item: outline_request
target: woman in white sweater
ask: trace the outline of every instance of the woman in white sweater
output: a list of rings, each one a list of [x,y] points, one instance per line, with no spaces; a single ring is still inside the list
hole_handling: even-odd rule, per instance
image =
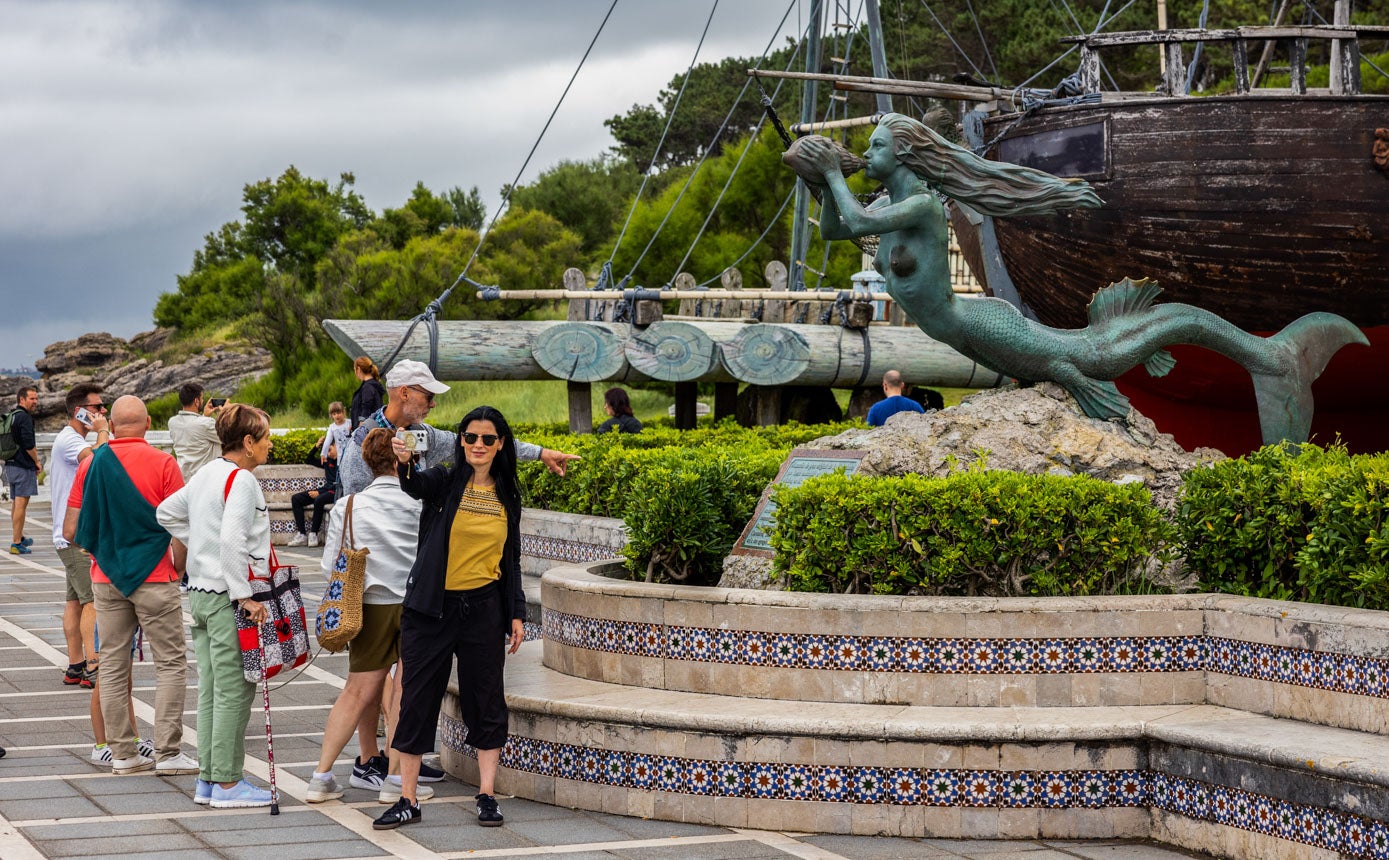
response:
[[[223,455],[200,469],[185,487],[159,505],[158,522],[188,547],[187,564],[192,636],[199,673],[197,734],[201,768],[194,801],[217,808],[269,806],[272,793],[251,784],[244,779],[245,735],[256,686],[244,678],[235,613],[240,611],[259,624],[269,615],[266,606],[252,599],[248,576],[269,577],[270,527],[267,503],[252,470],[266,462],[272,446],[268,414],[245,404],[226,404],[215,422]]]

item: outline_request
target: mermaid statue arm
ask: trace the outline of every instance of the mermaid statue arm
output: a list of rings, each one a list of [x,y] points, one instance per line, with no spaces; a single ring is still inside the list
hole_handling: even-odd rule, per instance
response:
[[[821,217],[821,234],[827,240],[847,239],[867,235],[878,235],[919,226],[927,215],[931,201],[922,194],[911,194],[903,200],[886,203],[881,199],[870,208],[865,208],[857,199],[849,188],[842,172],[836,148],[826,139],[809,137],[801,141],[801,153],[820,170],[828,193],[824,196]]]

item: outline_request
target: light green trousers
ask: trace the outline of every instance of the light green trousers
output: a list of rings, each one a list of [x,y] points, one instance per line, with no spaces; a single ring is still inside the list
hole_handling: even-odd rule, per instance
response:
[[[244,678],[235,617],[236,610],[227,595],[189,590],[188,595],[192,618],[191,633],[198,666],[198,756],[202,780],[218,783],[236,782],[243,778],[245,751],[244,739],[256,687]]]

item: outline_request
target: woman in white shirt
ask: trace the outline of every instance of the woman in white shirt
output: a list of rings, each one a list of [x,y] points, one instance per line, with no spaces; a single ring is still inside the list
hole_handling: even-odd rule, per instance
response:
[[[157,511],[158,522],[187,547],[188,597],[192,619],[191,631],[198,667],[198,738],[200,770],[194,801],[217,808],[269,806],[272,794],[244,780],[245,734],[256,686],[244,678],[235,612],[241,611],[258,624],[268,617],[267,607],[253,599],[248,575],[269,578],[270,532],[268,506],[252,470],[266,462],[272,446],[268,414],[246,404],[226,404],[215,421],[223,455],[200,469],[185,487],[161,503]]]
[[[349,645],[349,672],[344,686],[328,716],[319,762],[309,784],[305,800],[314,804],[344,795],[331,771],[333,763],[357,729],[362,750],[354,765],[351,786],[379,791],[379,801],[393,803],[400,795],[399,783],[387,779],[388,763],[376,743],[376,708],[387,673],[399,662],[399,631],[407,578],[415,561],[421,504],[401,491],[390,431],[377,427],[364,437],[362,459],[374,477],[367,487],[335,505],[330,518],[322,563],[324,575],[330,579],[344,542],[344,522],[349,500],[352,506],[349,539],[354,549],[367,548],[362,629]],[[400,694],[398,669],[387,714],[387,739],[395,727]],[[421,788],[430,797],[433,790]]]

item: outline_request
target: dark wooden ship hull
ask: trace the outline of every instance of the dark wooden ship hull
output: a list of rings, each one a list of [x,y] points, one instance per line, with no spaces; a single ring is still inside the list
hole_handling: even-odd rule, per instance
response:
[[[1126,277],[1155,278],[1165,291],[1160,299],[1205,307],[1249,331],[1267,335],[1311,311],[1333,311],[1358,324],[1371,340],[1371,347],[1348,346],[1337,355],[1313,389],[1316,400],[1314,441],[1327,442],[1339,435],[1354,451],[1389,450],[1389,231],[1389,172],[1377,168],[1372,153],[1376,129],[1389,128],[1389,98],[1381,96],[1256,96],[1109,101],[1043,111],[1017,125],[989,155],[1088,180],[1106,206],[1047,217],[995,220],[999,251],[1022,301],[1047,325],[1074,329],[1086,325],[1086,308],[1095,290]],[[1118,382],[1138,409],[1189,448],[1204,445],[1239,455],[1261,442],[1249,374],[1224,357],[1195,347],[1176,347],[1177,369],[1159,380],[1136,368]],[[976,231],[957,213],[953,220],[971,267],[985,281]],[[1017,118],[1003,115],[985,121],[985,139],[991,139]]]

